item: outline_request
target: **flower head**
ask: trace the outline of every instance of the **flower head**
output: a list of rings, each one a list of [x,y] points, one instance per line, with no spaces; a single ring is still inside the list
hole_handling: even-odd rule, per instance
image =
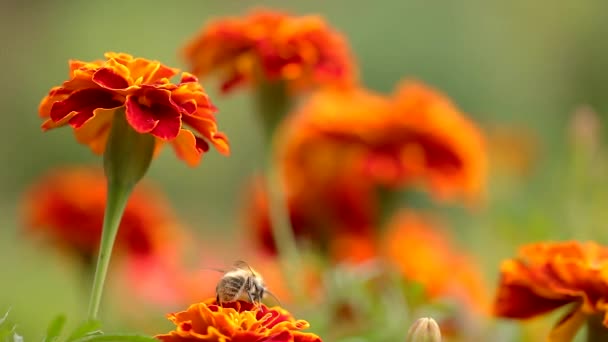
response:
[[[504,261],[501,266],[501,276],[494,306],[495,315],[502,317],[524,319],[544,314],[572,303],[572,309],[554,329],[553,334],[574,334],[589,315],[603,315],[603,325],[608,327],[608,249],[593,242],[581,243],[573,242],[551,242],[530,244],[522,247],[517,258]]]
[[[177,74],[178,70],[164,66],[161,62],[139,58],[135,58],[128,54],[108,52],[105,56],[105,60],[90,62],[71,60],[69,64],[69,79],[60,86],[52,88],[48,95],[40,102],[39,113],[45,121],[42,126],[43,130],[47,130],[68,124],[73,127],[77,139],[80,143],[88,145],[95,153],[102,153],[105,148],[114,115],[126,115],[127,121],[132,129],[141,134],[149,134],[155,137],[157,148],[164,142],[170,142],[178,156],[190,165],[196,165],[204,152],[208,151],[210,143],[223,153],[228,153],[229,149],[226,136],[218,130],[215,115],[215,108],[197,79],[191,74],[183,73],[180,82],[176,84],[171,83],[169,79]]]
[[[450,299],[465,305],[474,312],[483,313],[487,311],[487,299],[485,286],[479,271],[470,257],[455,248],[447,237],[428,218],[411,212],[401,212],[393,218],[389,224],[385,238],[385,256],[405,278],[420,283],[423,287],[427,296],[431,299]]]
[[[293,176],[296,190],[309,188],[309,179],[311,174],[322,179],[330,177],[337,179],[350,175],[361,183],[392,188],[407,186],[421,182],[427,184],[436,197],[445,198],[460,194],[476,198],[483,189],[486,170],[486,158],[483,139],[477,129],[445,98],[435,91],[419,83],[404,83],[391,99],[362,89],[330,90],[318,93],[288,122],[282,151],[286,162],[286,173]],[[322,161],[326,167],[316,167]],[[305,173],[309,169],[313,169],[314,173]],[[317,159],[315,164],[310,159]]]
[[[41,236],[61,247],[84,257],[86,261],[91,261],[99,245],[106,202],[106,181],[102,171],[94,168],[80,167],[53,169],[34,183],[24,197],[23,204],[23,221],[28,234]],[[134,191],[127,205],[121,223],[116,245],[118,253],[145,255],[159,253],[176,245],[179,235],[175,218],[168,204],[160,194],[148,185],[142,183]]]
[[[294,319],[290,313],[279,307],[269,308],[262,304],[256,305],[242,301],[227,303],[219,307],[213,300],[192,305],[185,311],[171,314],[167,317],[176,325],[176,329],[166,334],[156,335],[157,339],[167,342],[193,341],[222,342],[272,341],[279,342],[321,342],[321,338],[314,334],[300,331],[309,327],[308,321]]]
[[[194,74],[204,76],[216,71],[221,74],[223,91],[227,92],[243,83],[263,80],[287,82],[290,88],[307,88],[311,86],[327,84],[348,84],[355,78],[353,62],[348,47],[341,35],[328,26],[320,16],[309,16],[295,17],[284,13],[267,10],[257,10],[243,17],[234,17],[217,20],[205,26],[197,36],[188,43],[184,50],[184,55]]]

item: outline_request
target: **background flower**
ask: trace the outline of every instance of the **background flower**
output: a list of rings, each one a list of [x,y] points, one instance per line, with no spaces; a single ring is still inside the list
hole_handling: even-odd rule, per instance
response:
[[[408,280],[421,284],[426,295],[433,300],[449,299],[456,302],[473,312],[484,314],[488,312],[489,306],[489,299],[480,270],[471,256],[465,252],[457,249],[444,230],[433,220],[420,214],[409,211],[402,211],[394,216],[389,223],[384,239],[384,257]]]
[[[287,82],[292,89],[310,88],[312,86],[330,84],[348,84],[354,80],[355,72],[348,46],[342,36],[329,27],[321,17],[314,15],[297,17],[282,12],[270,10],[256,10],[242,17],[232,17],[213,21],[206,25],[184,48],[184,56],[195,75],[206,76],[214,71],[220,73],[222,91],[227,92],[241,84],[251,82],[258,82],[262,80]]]
[[[61,249],[83,257],[85,261],[92,262],[99,245],[106,202],[106,181],[102,170],[90,167],[65,167],[52,170],[41,176],[30,188],[23,198],[22,209],[22,218],[25,233],[31,237],[39,236]],[[169,204],[159,191],[144,182],[136,188],[127,205],[121,223],[116,243],[116,252],[122,254],[151,255],[169,251],[177,247],[184,234]]]

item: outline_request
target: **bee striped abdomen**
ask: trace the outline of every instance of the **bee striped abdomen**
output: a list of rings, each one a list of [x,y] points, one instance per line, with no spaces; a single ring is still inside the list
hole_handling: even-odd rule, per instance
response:
[[[229,302],[237,300],[242,294],[245,290],[246,283],[243,278],[239,277],[228,277],[223,278],[218,285],[218,294],[219,299],[223,302]]]

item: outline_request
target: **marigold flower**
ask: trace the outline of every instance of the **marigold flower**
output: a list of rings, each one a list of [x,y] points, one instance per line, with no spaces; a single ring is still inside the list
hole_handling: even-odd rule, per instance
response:
[[[221,74],[222,81],[221,88],[225,93],[239,85],[248,82],[257,82],[262,80],[287,82],[291,89],[300,89],[318,85],[331,84],[348,84],[355,78],[353,59],[343,37],[326,24],[320,16],[310,16],[294,17],[285,13],[268,10],[256,10],[243,17],[233,17],[216,20],[203,27],[199,34],[188,43],[184,49],[184,55],[194,74],[202,77],[216,71]]]
[[[256,306],[251,303],[240,301],[229,303],[219,306],[212,299],[205,302],[191,305],[186,311],[170,314],[167,318],[176,325],[176,329],[166,334],[156,335],[157,339],[167,342],[193,341],[224,342],[270,341],[279,342],[321,342],[321,338],[314,334],[300,331],[309,327],[309,323],[303,320],[296,320],[290,313],[279,307],[268,308],[263,303]]]
[[[91,261],[99,246],[106,203],[106,181],[102,171],[95,168],[73,167],[55,169],[44,175],[32,185],[25,195],[23,201],[23,223],[28,234],[43,236],[55,244],[84,257],[85,261]],[[143,183],[135,189],[127,205],[121,223],[116,243],[117,251],[128,254],[149,255],[165,251],[177,244],[180,231],[170,207],[161,194],[149,185]]]
[[[569,304],[574,304],[571,310],[554,328],[552,335],[573,336],[587,318],[593,315],[603,315],[603,325],[608,328],[608,249],[593,242],[582,243],[571,241],[567,242],[547,242],[530,244],[522,247],[517,258],[507,260],[502,263],[500,280],[493,310],[497,316],[509,318],[525,319],[544,314]]]
[[[406,211],[396,215],[389,224],[384,242],[386,259],[394,265],[406,278],[419,283],[424,287],[425,292],[430,299],[452,299],[479,313],[486,313],[488,304],[485,286],[479,271],[470,257],[455,248],[443,232],[437,229],[436,224],[421,215]]]
[[[209,142],[222,153],[228,154],[229,150],[227,138],[223,133],[219,132],[214,114],[216,109],[194,75],[182,73],[180,83],[174,84],[168,80],[177,74],[179,70],[167,67],[157,61],[135,58],[128,54],[107,52],[104,61],[85,62],[76,60],[69,61],[69,79],[60,86],[54,87],[40,103],[39,114],[45,121],[42,126],[44,131],[68,124],[73,127],[77,140],[81,143],[87,145],[97,154],[103,153],[114,116],[118,108],[124,108],[127,122],[137,133],[154,135],[157,148],[164,142],[170,142],[179,158],[192,166],[198,163],[202,154],[209,150]]]
[[[473,198],[479,196],[485,182],[486,168],[486,158],[483,139],[475,127],[445,98],[435,91],[419,83],[404,83],[392,99],[361,89],[323,91],[315,95],[288,123],[282,149],[286,172],[293,181],[296,191],[306,191],[310,186],[310,173],[305,173],[310,169],[320,177],[332,177],[352,174],[361,181],[393,188],[407,186],[421,181],[426,182],[437,197],[444,198],[462,193]],[[327,167],[317,167],[323,161]],[[311,163],[310,159],[316,159],[316,163]]]

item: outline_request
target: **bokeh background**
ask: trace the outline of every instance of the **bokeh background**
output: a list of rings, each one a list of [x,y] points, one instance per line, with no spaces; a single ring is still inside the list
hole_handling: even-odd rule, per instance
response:
[[[514,254],[518,244],[531,241],[575,238],[608,242],[608,186],[601,148],[590,150],[573,137],[572,115],[583,106],[599,115],[596,132],[601,146],[605,115],[608,111],[608,27],[606,20],[608,2],[601,0],[559,1],[554,0],[493,2],[479,0],[459,1],[308,1],[304,2],[262,1],[43,1],[2,1],[0,5],[0,66],[0,112],[3,116],[0,145],[0,313],[9,308],[26,339],[40,338],[48,321],[59,311],[77,318],[85,313],[87,301],[76,272],[26,239],[19,231],[19,203],[25,187],[48,168],[66,164],[101,164],[101,159],[82,146],[75,144],[70,128],[42,133],[36,107],[50,88],[66,79],[68,59],[92,60],[101,58],[105,51],[119,51],[162,61],[167,65],[184,68],[177,51],[205,22],[214,17],[241,14],[255,7],[282,8],[298,14],[320,13],[347,37],[358,60],[362,81],[371,89],[389,93],[400,79],[416,78],[444,91],[484,130],[489,140],[491,167],[486,205],[473,212],[452,206],[436,208],[448,219],[458,242],[479,259],[491,285],[496,279],[499,261]],[[241,200],[250,175],[262,166],[262,139],[246,90],[227,97],[218,94],[215,80],[203,80],[219,110],[218,123],[231,139],[232,154],[228,159],[212,151],[198,168],[188,168],[166,148],[152,166],[147,178],[161,186],[183,220],[205,241],[227,240],[242,233]],[[422,194],[409,194],[407,199],[412,206],[431,206]]]

